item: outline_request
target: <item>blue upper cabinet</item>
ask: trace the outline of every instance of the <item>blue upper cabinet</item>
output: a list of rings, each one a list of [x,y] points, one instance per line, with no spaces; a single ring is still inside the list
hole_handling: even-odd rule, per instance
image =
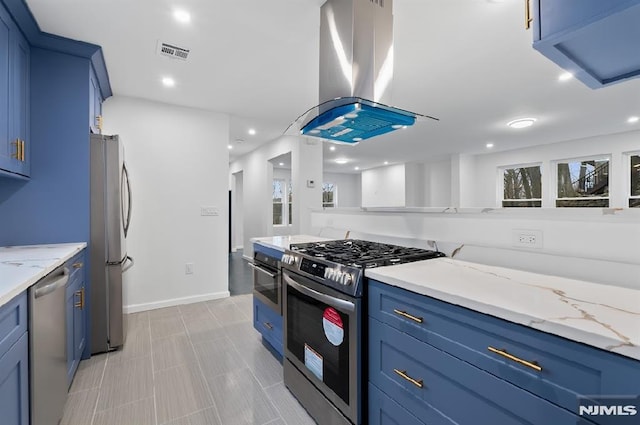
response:
[[[92,133],[96,134],[101,133],[102,121],[102,97],[99,83],[92,66],[90,74],[90,85],[89,90],[90,100],[89,105],[90,109],[89,120],[89,127]]]
[[[637,49],[640,44],[640,0],[533,0],[533,32],[534,40],[533,47],[565,70],[573,73],[575,77],[591,88],[598,88],[640,76],[640,56]]]
[[[30,50],[29,45],[7,11],[0,5],[0,174],[28,177],[30,169],[29,130],[29,60]]]

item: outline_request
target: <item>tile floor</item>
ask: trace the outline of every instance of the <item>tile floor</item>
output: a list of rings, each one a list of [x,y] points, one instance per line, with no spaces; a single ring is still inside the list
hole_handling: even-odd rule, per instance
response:
[[[315,423],[284,386],[282,378],[282,366],[262,344],[260,336],[252,327],[252,295],[248,294],[223,299],[127,315],[127,337],[123,350],[96,356],[81,362],[70,391],[63,418],[62,425],[260,425],[302,425]]]

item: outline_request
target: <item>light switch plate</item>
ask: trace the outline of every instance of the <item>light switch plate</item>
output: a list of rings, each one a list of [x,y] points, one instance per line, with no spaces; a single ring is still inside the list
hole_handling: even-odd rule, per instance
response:
[[[306,183],[307,187],[310,188],[314,188],[315,186],[315,181],[313,180],[307,180]]]
[[[218,207],[208,206],[207,207],[203,206],[202,208],[201,206],[201,216],[219,216],[219,211]]]

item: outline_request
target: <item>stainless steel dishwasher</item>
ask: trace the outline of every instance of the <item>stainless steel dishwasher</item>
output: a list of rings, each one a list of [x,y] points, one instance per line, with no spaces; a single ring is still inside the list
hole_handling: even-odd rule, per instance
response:
[[[65,287],[69,279],[69,269],[63,265],[59,267],[29,288],[29,338],[30,348],[29,352],[30,376],[30,405],[31,425],[56,425],[60,422],[67,396],[66,341]]]

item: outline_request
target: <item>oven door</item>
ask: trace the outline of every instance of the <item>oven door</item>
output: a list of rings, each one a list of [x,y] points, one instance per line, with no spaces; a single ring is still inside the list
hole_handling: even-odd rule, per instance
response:
[[[280,315],[282,315],[282,284],[280,271],[254,259],[254,263],[248,262],[249,266],[253,269],[254,295]]]
[[[283,275],[285,299],[284,312],[284,342],[286,358],[347,417],[354,423],[359,423],[360,409],[358,402],[358,394],[361,382],[360,365],[360,334],[361,326],[360,299],[349,297],[302,276],[285,269]]]

